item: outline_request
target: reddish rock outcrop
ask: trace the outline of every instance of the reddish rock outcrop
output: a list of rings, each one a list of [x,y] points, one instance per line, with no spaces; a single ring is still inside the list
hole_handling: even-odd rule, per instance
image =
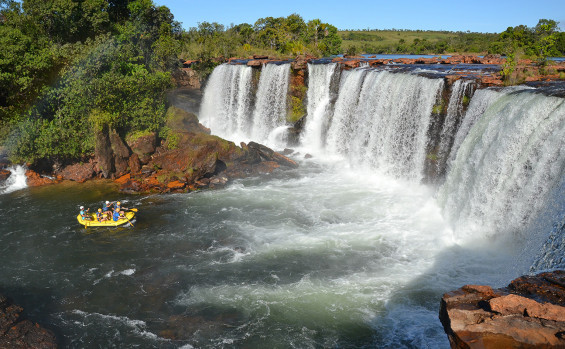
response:
[[[121,190],[127,192],[182,192],[209,187],[221,187],[231,179],[252,175],[271,172],[277,168],[282,167],[293,168],[298,166],[294,161],[262,145],[252,142],[247,145],[243,144],[239,147],[233,143],[209,134],[210,130],[201,125],[195,115],[180,109],[172,107],[168,112],[167,125],[171,132],[167,140],[153,150],[150,142],[153,138],[146,138],[144,142],[139,138],[134,142],[129,143],[134,152],[129,161],[138,153],[142,153],[150,159],[139,171],[133,171],[131,165],[129,176],[123,176],[116,180],[121,186]]]
[[[84,163],[78,163],[67,166],[58,174],[63,177],[63,179],[75,181],[80,183],[84,182],[89,179],[93,178],[95,174],[93,159],[88,162]]]
[[[439,317],[448,336],[452,348],[565,348],[565,271],[556,271],[551,273],[544,273],[534,276],[526,276],[514,280],[508,287],[494,290],[488,286],[467,285],[455,291],[444,294],[441,304]]]
[[[32,322],[21,317],[21,313],[23,310],[20,306],[12,304],[6,297],[0,295],[0,347],[4,348],[25,349],[46,349],[57,348],[56,338],[53,333]]]
[[[26,182],[28,187],[33,187],[56,183],[53,179],[39,175],[39,174],[32,170],[27,170],[25,174],[26,176]]]
[[[4,169],[0,169],[0,181],[4,181],[8,179],[10,177],[11,173],[11,171]]]

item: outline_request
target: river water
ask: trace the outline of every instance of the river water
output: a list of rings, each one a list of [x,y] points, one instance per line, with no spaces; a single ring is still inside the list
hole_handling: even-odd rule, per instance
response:
[[[17,179],[0,190],[0,291],[25,308],[27,317],[56,332],[62,348],[391,348],[449,348],[449,343],[437,316],[442,294],[467,284],[488,284],[498,288],[529,271],[555,221],[561,221],[565,207],[565,105],[563,98],[547,96],[531,88],[477,90],[460,122],[444,126],[452,132],[448,138],[440,133],[446,179],[435,186],[422,184],[429,124],[433,123],[435,104],[444,87],[443,80],[364,69],[339,74],[333,65],[325,66],[329,72],[312,68],[310,85],[322,84],[308,96],[312,117],[292,158],[300,164],[299,168],[233,182],[224,189],[185,194],[121,196],[112,185],[96,182],[27,188]],[[262,141],[276,148],[284,138],[277,103],[252,103],[246,68],[221,66],[212,77],[202,103],[224,101],[218,105],[204,105],[200,116],[213,130],[246,139],[259,130],[272,130]],[[132,227],[84,229],[75,219],[80,204],[96,210],[105,200],[117,200],[140,210]],[[288,79],[287,67],[277,67],[261,77],[273,92],[280,84],[267,84],[268,79]],[[276,118],[268,128],[253,129],[256,119],[269,114]],[[451,93],[463,104],[465,87]],[[16,179],[23,177],[22,169],[14,169]],[[259,94],[267,101],[277,97]],[[330,82],[336,89],[322,88]],[[315,155],[307,160],[305,152]]]
[[[299,169],[277,174],[269,178],[253,178],[239,181],[222,190],[188,194],[120,197],[126,206],[140,209],[134,227],[81,229],[74,217],[80,204],[94,208],[104,200],[118,199],[112,188],[95,183],[24,189],[0,196],[0,249],[1,277],[0,292],[9,295],[26,309],[28,317],[55,331],[62,347],[254,348],[281,347],[447,347],[448,343],[437,317],[440,295],[465,283],[482,282],[507,283],[517,272],[513,270],[503,273],[490,267],[493,263],[506,267],[514,248],[478,244],[454,245],[451,228],[444,221],[430,188],[376,174],[349,170],[339,161],[321,163],[314,160],[303,161]]]

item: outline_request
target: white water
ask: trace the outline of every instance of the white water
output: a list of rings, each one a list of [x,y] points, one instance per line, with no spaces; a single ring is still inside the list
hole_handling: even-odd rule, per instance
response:
[[[301,138],[301,143],[312,152],[318,153],[322,150],[324,143],[324,138],[329,122],[328,115],[331,115],[330,103],[331,101],[331,82],[332,78],[336,73],[337,64],[308,64],[308,69],[307,116]]]
[[[265,64],[262,68],[255,97],[253,93],[253,69],[248,66],[224,64],[217,67],[211,75],[207,84],[200,109],[200,121],[215,134],[236,143],[254,141],[271,146],[277,146],[285,143],[283,131],[287,125],[286,119],[288,90],[290,73],[290,64]]]
[[[11,174],[3,185],[0,183],[0,194],[5,194],[19,190],[27,187],[25,172],[26,172],[26,168],[22,166],[18,165],[18,166],[9,167],[8,169],[11,173]]]
[[[447,161],[456,135],[463,116],[463,99],[466,94],[467,90],[473,86],[473,80],[458,79],[452,86],[452,92],[449,101],[446,118],[443,125],[440,135],[437,166],[438,166],[438,173],[444,170]]]
[[[493,89],[482,89],[476,91],[471,101],[459,128],[456,133],[450,152],[449,162],[453,161],[460,146],[477,120],[483,115],[487,108],[499,98],[503,94],[508,94],[512,92],[527,89],[527,87],[517,86],[503,89],[501,92]]]
[[[290,69],[290,64],[265,64],[262,69],[257,92],[255,109],[253,114],[252,139],[259,142],[264,142],[269,139],[269,136],[272,131],[286,124],[286,111]]]
[[[462,97],[468,85],[464,81],[454,88],[447,123],[443,131],[444,155],[449,153],[447,144],[453,142],[446,181],[438,190],[419,184],[422,179],[431,113],[444,81],[410,74],[360,69],[342,72],[335,106],[331,108],[329,87],[322,84],[331,79],[330,66],[325,69],[311,70],[308,112],[302,150],[316,155],[311,162],[303,162],[295,179],[275,179],[258,186],[235,185],[221,193],[206,193],[207,203],[216,202],[224,213],[222,224],[236,229],[243,236],[244,254],[234,250],[234,257],[222,263],[222,269],[235,264],[234,270],[244,270],[253,266],[265,266],[261,282],[232,282],[194,287],[178,296],[177,305],[189,307],[211,304],[220,308],[237,309],[258,320],[245,325],[245,332],[263,335],[271,346],[282,343],[329,347],[344,346],[331,332],[351,328],[355,336],[369,325],[371,341],[378,347],[449,347],[437,316],[438,303],[442,293],[470,283],[490,284],[495,287],[506,286],[511,279],[527,272],[548,232],[545,228],[536,230],[536,225],[553,197],[562,193],[565,173],[565,106],[563,98],[544,96],[524,87],[477,90],[464,116],[460,115]]]
[[[235,141],[249,140],[252,123],[251,117],[252,103],[252,68],[248,66],[223,64],[217,67],[210,76],[203,98],[200,110],[200,120],[205,126],[210,128],[213,134]]]
[[[565,174],[565,104],[563,98],[549,97],[529,91],[520,91],[511,93],[507,91],[499,92],[490,91],[488,95],[477,95],[472,99],[484,97],[491,104],[474,124],[460,146],[445,183],[438,194],[439,202],[444,208],[446,216],[455,228],[457,239],[463,239],[479,236],[487,237],[496,235],[523,238],[527,228],[536,217]]]
[[[332,121],[328,133],[327,146],[329,151],[338,152],[346,156],[354,165],[371,167],[399,178],[406,178],[418,181],[422,179],[428,139],[427,134],[430,122],[431,111],[443,86],[443,79],[430,79],[410,74],[400,74],[370,70],[366,72],[359,70],[347,76],[345,83],[341,86]]]
[[[233,185],[222,192],[208,192],[196,197],[186,198],[191,215],[204,209],[217,212],[217,230],[226,230],[227,241],[218,242],[218,246],[199,252],[209,256],[212,273],[225,272],[227,280],[191,287],[178,295],[176,305],[188,309],[210,307],[214,309],[234,309],[254,319],[237,329],[253,336],[263,336],[262,347],[318,345],[322,347],[357,346],[353,343],[372,343],[377,347],[419,347],[447,348],[449,343],[437,318],[438,301],[442,293],[470,282],[486,281],[496,284],[509,281],[509,276],[491,268],[492,264],[502,266],[510,260],[506,251],[513,248],[494,244],[459,247],[453,243],[451,229],[444,220],[433,196],[433,190],[415,183],[359,170],[344,170],[340,163],[302,162],[297,177],[274,179],[258,185],[245,183]],[[235,342],[245,341],[240,334],[231,333],[216,340],[229,338]],[[249,270],[254,276],[237,277]],[[226,246],[238,246],[230,253],[226,251]],[[339,338],[349,332],[352,338]],[[187,272],[195,266],[186,266]]]

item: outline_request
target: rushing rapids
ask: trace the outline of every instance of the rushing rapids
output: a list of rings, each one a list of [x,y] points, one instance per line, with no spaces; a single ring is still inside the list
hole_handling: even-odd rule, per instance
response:
[[[127,207],[138,207],[140,213],[135,228],[87,232],[64,221],[67,213],[71,222],[79,205],[114,198],[111,189],[71,186],[24,189],[0,195],[0,253],[0,293],[13,294],[17,302],[33,310],[29,316],[59,333],[63,347],[90,346],[135,346],[168,348],[267,347],[348,347],[447,348],[449,344],[437,316],[440,295],[465,284],[486,283],[499,288],[520,274],[563,265],[561,232],[565,210],[565,99],[543,94],[539,88],[519,87],[499,89],[479,88],[473,80],[461,79],[449,85],[441,74],[390,71],[365,67],[342,72],[337,64],[309,64],[306,113],[293,157],[302,165],[298,169],[272,174],[269,179],[251,178],[234,182],[225,189],[186,195],[158,195],[124,198]],[[214,133],[232,140],[265,142],[282,149],[287,146],[284,135],[293,125],[285,121],[291,68],[286,64],[266,64],[260,73],[249,67],[225,64],[216,68],[208,82],[198,117]],[[439,178],[431,185],[425,185],[430,167]],[[21,221],[14,212],[37,216],[37,221]]]

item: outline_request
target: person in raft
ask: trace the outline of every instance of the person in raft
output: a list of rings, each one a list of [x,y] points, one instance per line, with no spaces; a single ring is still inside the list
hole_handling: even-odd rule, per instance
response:
[[[121,214],[123,215],[124,214],[124,210],[128,210],[128,208],[125,208],[121,207],[121,202],[119,201],[117,201],[114,207],[116,208],[114,209],[117,209],[120,213]]]
[[[117,221],[121,218],[125,218],[125,217],[122,210],[121,212],[118,206],[114,210],[113,216],[112,217],[113,221]]]
[[[102,208],[99,208],[96,214],[96,219],[97,217],[98,222],[103,222],[108,220],[107,216],[105,212],[103,212]]]
[[[82,220],[92,220],[92,217],[88,214],[89,210],[90,209],[87,209],[85,210],[84,206],[80,206],[80,213]]]
[[[112,209],[112,203],[109,201],[105,201],[105,203],[103,207],[103,213],[111,215],[113,210]]]

